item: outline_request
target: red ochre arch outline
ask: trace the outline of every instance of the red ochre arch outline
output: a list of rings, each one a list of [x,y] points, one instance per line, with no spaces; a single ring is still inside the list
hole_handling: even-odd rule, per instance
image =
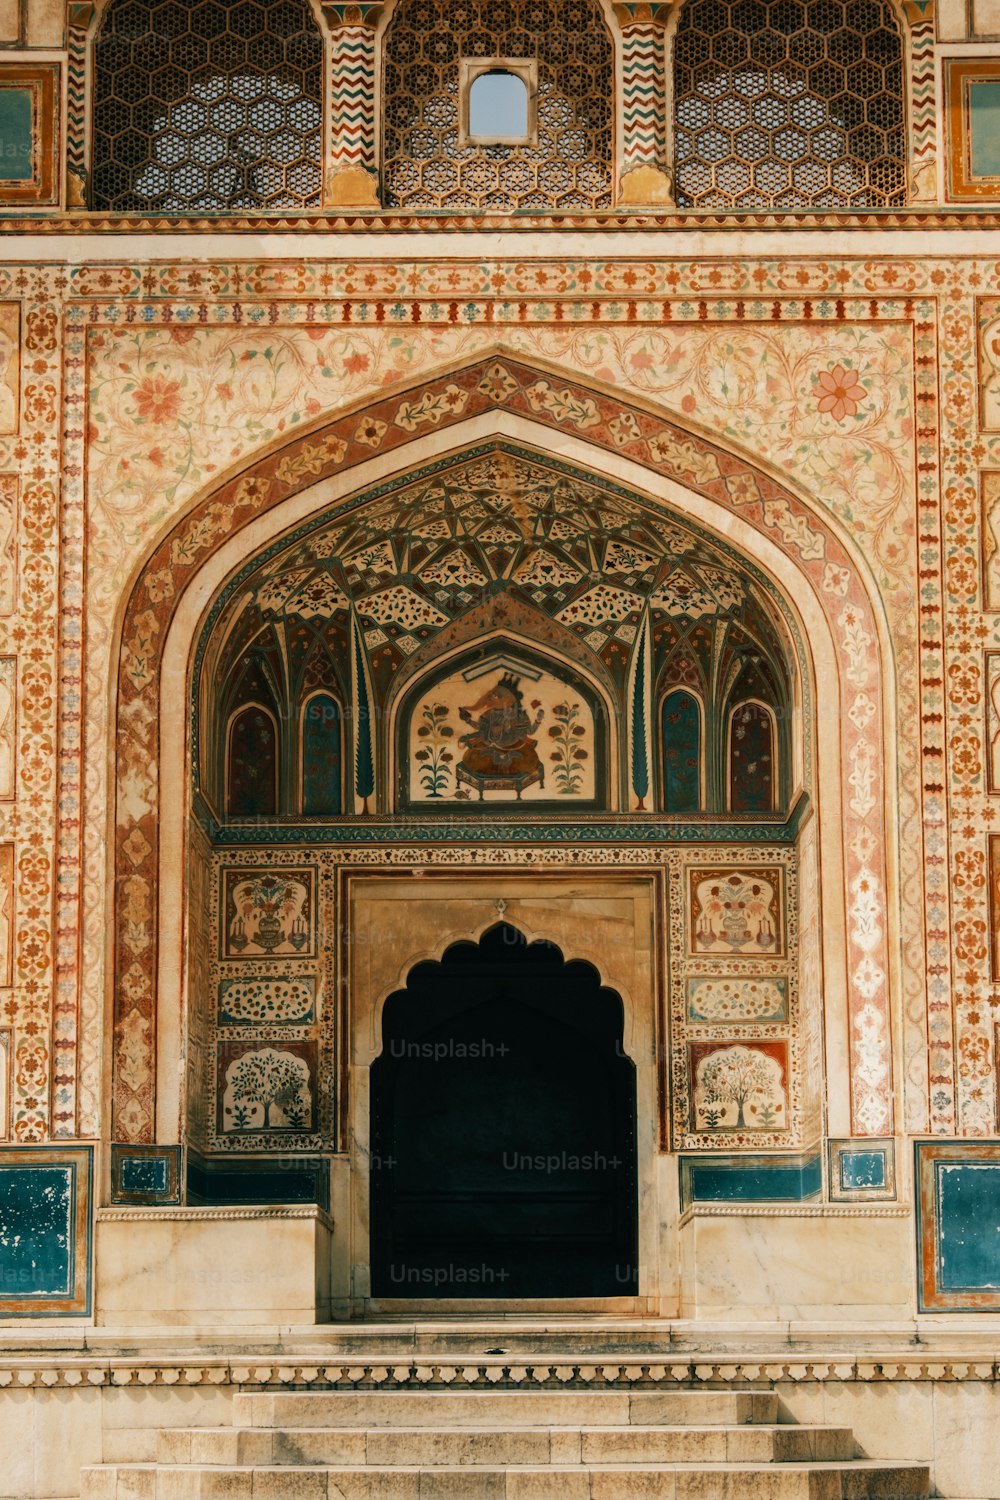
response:
[[[114,1015],[112,1139],[132,1143],[154,1141],[159,817],[158,789],[160,674],[163,647],[180,596],[217,544],[293,494],[376,456],[400,449],[413,439],[497,409],[516,413],[542,427],[564,431],[639,464],[733,511],[784,551],[809,581],[828,618],[843,679],[855,683],[872,662],[880,662],[878,629],[868,593],[853,559],[831,526],[769,473],[653,411],[564,373],[497,353],[402,390],[397,388],[270,453],[206,495],[161,539],[139,574],[125,610],[118,672],[114,852]],[[848,954],[852,1129],[859,1135],[890,1133],[892,1116],[885,813],[881,694],[869,693],[870,717],[856,724],[848,713],[841,715],[842,765],[860,770],[867,784],[867,815],[853,814],[844,843]]]

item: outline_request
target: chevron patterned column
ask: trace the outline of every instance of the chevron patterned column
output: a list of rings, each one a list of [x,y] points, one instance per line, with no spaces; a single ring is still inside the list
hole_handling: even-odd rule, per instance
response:
[[[66,139],[67,207],[84,207],[87,171],[86,152],[86,93],[88,33],[94,18],[95,6],[91,0],[70,0],[67,9],[67,132]]]
[[[330,135],[325,200],[328,207],[355,205],[377,207],[379,203],[376,153],[375,90],[375,32],[382,14],[382,4],[323,4],[323,13],[330,30]]]
[[[668,4],[615,4],[615,12],[620,24],[622,41],[622,81],[621,85],[623,137],[620,202],[625,203],[672,203],[670,165],[667,159],[667,106],[665,28],[671,9]]]
[[[937,131],[934,5],[932,0],[904,0],[904,9],[910,28],[911,64],[910,93],[911,146],[909,200],[915,203],[937,202],[938,198],[937,171]]]

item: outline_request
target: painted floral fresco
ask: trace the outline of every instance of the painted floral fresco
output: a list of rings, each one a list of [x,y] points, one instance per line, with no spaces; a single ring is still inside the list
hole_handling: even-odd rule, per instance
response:
[[[280,1046],[263,1046],[253,1043],[226,1042],[220,1047],[219,1066],[218,1127],[220,1134],[229,1133],[286,1131],[301,1132],[311,1130],[313,1122],[315,1083],[315,1063],[312,1046],[308,1043],[287,1043]]]
[[[742,870],[690,871],[691,893],[689,951],[694,954],[711,953],[746,956],[769,954],[784,956],[784,946],[780,872],[772,869],[746,869]]]
[[[810,497],[813,513],[843,527],[870,570],[896,683],[893,833],[898,863],[900,1077],[892,1080],[880,1010],[860,1005],[851,1024],[855,1082],[877,1099],[897,1085],[908,1129],[991,1133],[995,1120],[986,839],[991,811],[986,799],[982,647],[999,647],[994,616],[975,613],[983,544],[978,469],[1000,469],[993,427],[979,428],[979,389],[967,356],[981,326],[977,296],[992,274],[989,260],[888,257],[720,261],[555,261],[536,254],[508,266],[466,261],[246,265],[76,268],[71,272],[5,268],[0,287],[5,306],[24,300],[20,436],[0,437],[0,473],[20,475],[19,546],[40,560],[21,569],[20,615],[0,625],[0,651],[18,656],[18,934],[13,1131],[22,1142],[97,1130],[105,936],[110,918],[103,872],[108,785],[95,760],[84,781],[80,747],[108,736],[106,693],[122,586],[156,536],[211,484],[269,446],[417,375],[497,345],[674,414],[691,433],[709,429],[726,448],[752,453]],[[885,925],[861,884],[848,893],[861,943],[851,971],[870,986],[865,947]],[[865,806],[875,794],[871,750],[844,762],[843,803]],[[769,529],[804,557],[815,544],[797,519],[775,509]],[[80,699],[84,721],[56,720],[51,688],[58,676]],[[149,1046],[142,1007],[122,1035],[140,1071]],[[869,744],[873,681],[849,705]],[[135,930],[150,897],[136,884],[120,941]],[[839,563],[816,561],[830,598],[843,586]],[[143,767],[137,763],[129,792],[137,811],[149,805]],[[54,931],[72,931],[83,910],[82,962]],[[63,807],[87,809],[55,819],[52,769],[58,759]],[[917,618],[917,519],[921,516],[921,613]],[[34,654],[22,659],[14,631],[30,632]],[[81,618],[59,608],[87,609],[85,678]],[[61,871],[55,921],[49,919],[57,860]],[[859,673],[875,638],[856,641]],[[929,966],[925,926],[939,937]],[[965,812],[948,824],[946,797]],[[141,854],[142,818],[129,848]]]
[[[0,303],[0,434],[15,434],[18,429],[20,386],[20,306],[16,303]]]
[[[521,329],[515,305],[503,335],[511,347],[582,368],[590,377],[675,403],[686,423],[697,407],[732,442],[748,442],[817,493],[850,520],[851,533],[871,554],[904,644],[911,636],[913,592],[906,593],[905,546],[912,531],[901,511],[911,427],[897,420],[912,400],[906,377],[906,322],[896,330],[880,323],[876,340],[865,329],[836,323],[836,303],[818,302],[820,325],[793,323],[781,330],[698,328],[695,302],[690,326],[666,329],[589,328],[585,331]],[[162,412],[152,466],[144,463],[142,442],[130,441],[127,458],[94,448],[94,517],[102,531],[102,492],[115,497],[109,556],[136,556],[143,532],[136,523],[164,492],[156,461],[170,444],[170,493],[175,504],[212,475],[193,460],[196,452],[237,455],[309,419],[303,382],[325,394],[313,396],[322,409],[335,400],[334,381],[354,398],[373,376],[391,381],[403,377],[420,355],[425,363],[471,350],[484,335],[471,325],[462,330],[422,328],[408,347],[397,328],[388,343],[376,328],[337,332],[277,330],[272,325],[265,335],[183,328],[122,335],[133,359],[122,359],[119,334],[90,333],[103,375],[94,386],[94,409],[103,413],[103,403],[134,425],[133,440]],[[252,420],[253,401],[228,408],[235,440],[227,451],[222,429],[204,425],[221,408],[205,379],[231,355],[238,378],[247,378],[257,405],[265,398],[274,423],[259,429]],[[823,395],[818,372],[837,368],[857,371],[860,382],[877,393],[852,415],[818,411]],[[818,544],[777,505],[769,512],[770,525],[804,556]],[[620,265],[601,270],[602,308],[612,311],[626,271]],[[859,806],[870,796],[871,761],[860,758],[853,770]],[[903,913],[915,951],[921,942],[919,903]],[[390,286],[392,274],[384,267],[365,273],[371,292]],[[923,995],[924,967],[908,967],[906,982]],[[878,1077],[882,1066],[874,1052],[856,1078]],[[921,832],[915,811],[901,821],[901,838]],[[857,1044],[884,1050],[867,1025]],[[826,575],[831,592],[843,586],[835,565]],[[566,293],[574,292],[573,271],[559,282]],[[879,497],[869,524],[865,496]],[[901,676],[900,723],[909,677]],[[101,659],[100,641],[92,639],[93,657]],[[434,293],[435,273],[428,273],[425,285]],[[644,271],[647,296],[655,286]],[[867,648],[859,635],[859,662]],[[128,399],[142,387],[138,405]]]
[[[690,1044],[693,1126],[696,1131],[781,1131],[787,1124],[787,1045],[782,1042],[757,1042],[752,1044],[694,1043]]]
[[[266,870],[248,877],[233,871],[224,871],[226,916],[223,940],[223,956],[229,959],[284,956],[308,956],[315,951],[315,939],[311,874],[307,871]]]

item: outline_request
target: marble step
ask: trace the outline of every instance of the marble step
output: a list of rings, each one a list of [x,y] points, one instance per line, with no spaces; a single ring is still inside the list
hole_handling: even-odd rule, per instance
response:
[[[137,1465],[84,1468],[80,1500],[927,1500],[930,1473],[925,1465],[856,1460],[851,1462],[774,1465],[588,1465],[433,1468],[333,1466],[290,1470],[286,1467]]]
[[[566,1426],[740,1425],[748,1423],[776,1423],[778,1412],[777,1398],[772,1391],[743,1390],[622,1391],[498,1391],[468,1392],[399,1390],[239,1393],[233,1397],[233,1426],[244,1428],[364,1427],[399,1426],[461,1427]]]
[[[233,1428],[164,1430],[158,1434],[156,1457],[159,1464],[254,1466],[296,1465],[315,1466],[359,1465],[480,1466],[553,1464],[778,1463],[850,1459],[856,1454],[852,1431],[844,1428],[797,1426],[643,1427],[634,1425],[618,1427],[528,1427],[475,1429],[438,1427],[250,1429]]]

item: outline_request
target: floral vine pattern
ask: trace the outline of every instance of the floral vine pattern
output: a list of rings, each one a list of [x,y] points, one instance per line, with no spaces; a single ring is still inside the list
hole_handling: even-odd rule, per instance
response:
[[[422,705],[420,717],[423,721],[416,730],[417,737],[422,743],[414,754],[414,759],[420,763],[419,781],[429,799],[440,799],[454,776],[451,769],[455,758],[450,742],[454,739],[455,729],[448,723],[449,711],[448,706],[438,703]]]
[[[784,474],[852,534],[886,610],[897,682],[900,991],[909,1129],[988,1134],[995,1128],[985,833],[982,644],[1000,646],[997,617],[978,613],[974,601],[983,543],[977,469],[1000,467],[996,425],[980,423],[973,346],[990,263],[892,258],[828,261],[223,264],[3,269],[0,296],[21,302],[24,385],[19,433],[0,439],[0,470],[18,474],[19,612],[0,620],[0,652],[18,656],[18,803],[0,814],[8,834],[17,829],[15,987],[2,998],[14,1034],[14,1137],[24,1142],[99,1130],[101,971],[106,912],[101,844],[107,790],[99,769],[80,759],[84,719],[91,744],[108,733],[102,704],[121,579],[132,576],[152,535],[164,532],[205,493],[197,526],[180,524],[147,573],[140,606],[129,617],[129,665],[135,682],[123,703],[125,745],[119,803],[117,1076],[123,1138],[143,1139],[151,1105],[156,787],[149,781],[151,686],[177,588],[212,543],[288,492],[256,463],[242,480],[216,484],[255,455],[368,391],[372,402],[339,426],[343,463],[402,440],[385,388],[502,343],[539,384],[538,363],[564,371],[547,386],[558,393],[579,380],[604,421],[590,431],[612,451],[639,456],[649,430],[650,404],[718,433],[720,498],[796,553],[856,644],[853,672],[865,675],[865,636],[880,639],[857,605],[851,562],[829,545],[816,510],[785,504],[769,475]],[[844,801],[852,817],[880,799],[878,673],[847,678]],[[891,1076],[878,986],[870,1010],[856,1005],[852,1038],[863,1093],[889,1094]],[[875,954],[885,939],[884,891],[850,877],[851,923]],[[862,372],[867,397],[841,419],[820,410],[820,371]],[[731,461],[731,449],[761,454],[757,471]],[[850,857],[856,863],[877,836],[856,832]],[[52,696],[59,677],[68,711],[58,721]],[[944,406],[942,444],[937,429],[938,370]],[[493,377],[497,402],[515,373]],[[82,901],[84,964],[76,948]]]
[[[565,796],[579,795],[584,778],[583,763],[588,757],[589,752],[581,742],[587,735],[586,727],[579,722],[581,715],[581,704],[562,702],[553,707],[554,722],[549,729],[549,736],[555,743],[555,748],[549,756],[555,766],[554,777],[559,794]]]

